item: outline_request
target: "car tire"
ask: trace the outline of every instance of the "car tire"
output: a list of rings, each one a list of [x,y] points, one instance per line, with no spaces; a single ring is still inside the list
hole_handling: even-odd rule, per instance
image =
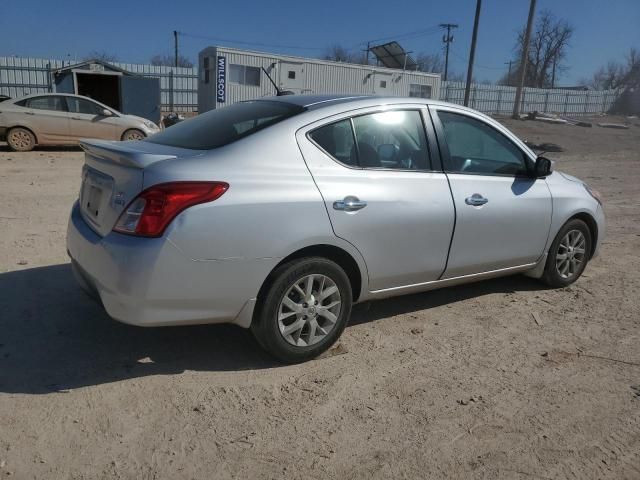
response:
[[[589,229],[585,222],[579,219],[574,219],[569,221],[560,229],[549,250],[544,272],[541,279],[550,286],[558,288],[565,287],[576,281],[582,274],[589,260],[593,240]]]
[[[27,152],[32,150],[36,144],[36,139],[34,134],[28,129],[20,127],[14,127],[7,132],[6,139],[9,146],[13,151]]]
[[[251,327],[252,332],[259,344],[274,357],[285,363],[298,363],[314,358],[331,347],[339,337],[348,323],[352,306],[352,291],[350,281],[343,269],[333,261],[319,257],[308,257],[290,262],[278,267],[268,279],[269,284],[264,294],[259,296]]]
[[[129,129],[124,132],[122,136],[122,141],[130,141],[141,140],[145,138],[146,138],[146,136],[141,130],[135,129]]]

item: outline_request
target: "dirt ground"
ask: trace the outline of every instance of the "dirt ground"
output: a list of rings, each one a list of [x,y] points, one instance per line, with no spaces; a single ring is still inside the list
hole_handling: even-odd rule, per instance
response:
[[[371,478],[639,479],[640,471],[640,126],[616,130],[506,121],[525,140],[559,143],[566,151],[548,155],[557,160],[555,168],[579,176],[604,194],[608,226],[603,250],[573,287],[549,291],[536,281],[519,276],[382,301],[358,307],[340,342],[345,353],[295,366],[281,366],[262,353],[248,332],[232,326],[215,326],[145,329],[115,323],[74,285],[65,251],[65,232],[68,212],[79,188],[82,154],[75,150],[44,150],[17,154],[0,145],[0,476],[23,479],[93,478],[148,479],[275,478],[325,479]]]

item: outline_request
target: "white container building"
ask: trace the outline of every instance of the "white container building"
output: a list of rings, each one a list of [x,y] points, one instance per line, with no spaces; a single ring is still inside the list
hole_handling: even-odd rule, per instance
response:
[[[211,46],[204,49],[199,53],[198,108],[200,113],[237,102],[276,94],[275,88],[262,69],[263,67],[281,90],[286,90],[298,94],[359,94],[420,97],[425,98],[439,98],[441,81],[439,74],[435,74],[369,65],[362,65],[242,50],[232,48]]]

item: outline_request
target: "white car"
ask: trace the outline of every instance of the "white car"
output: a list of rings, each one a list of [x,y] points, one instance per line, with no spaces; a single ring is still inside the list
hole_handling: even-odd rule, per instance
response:
[[[91,138],[107,140],[140,140],[159,131],[157,124],[143,118],[121,113],[103,104],[84,96],[53,93],[55,94],[35,94],[16,99],[5,100],[0,105],[0,140],[6,140],[10,148],[16,151],[30,151],[37,145],[78,145],[80,138]]]

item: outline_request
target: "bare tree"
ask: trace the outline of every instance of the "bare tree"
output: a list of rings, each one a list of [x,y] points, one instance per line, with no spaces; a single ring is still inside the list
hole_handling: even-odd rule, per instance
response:
[[[552,86],[556,80],[567,68],[562,62],[566,57],[567,49],[574,30],[567,20],[556,18],[554,14],[547,10],[543,10],[539,15],[535,26],[535,30],[531,36],[528,52],[528,61],[525,80],[525,86],[542,88]],[[517,41],[515,47],[516,58],[521,58],[524,40],[524,28],[518,32]],[[514,62],[511,79],[506,75],[499,81],[503,84],[514,84],[517,76],[519,62]]]
[[[609,61],[607,65],[599,68],[594,74],[589,84],[594,88],[599,89],[614,89],[628,87],[633,88],[640,87],[640,49],[631,48],[625,60],[625,64],[614,61]]]
[[[321,59],[326,60],[348,63],[352,63],[357,64],[364,63],[365,57],[365,53],[354,52],[343,46],[338,44],[333,45],[328,47],[321,56]]]
[[[418,65],[418,70],[420,71],[434,73],[439,73],[443,72],[444,68],[444,62],[442,56],[438,53],[434,54],[422,53],[424,52],[418,54],[416,58],[416,62]]]
[[[107,63],[111,63],[119,61],[117,55],[104,51],[92,50],[88,55],[83,58],[84,61],[91,60],[99,60]]]
[[[170,55],[155,55],[150,59],[151,65],[158,66],[175,66],[175,57]],[[190,68],[194,66],[193,62],[191,62],[186,56],[178,55],[178,67]]]

